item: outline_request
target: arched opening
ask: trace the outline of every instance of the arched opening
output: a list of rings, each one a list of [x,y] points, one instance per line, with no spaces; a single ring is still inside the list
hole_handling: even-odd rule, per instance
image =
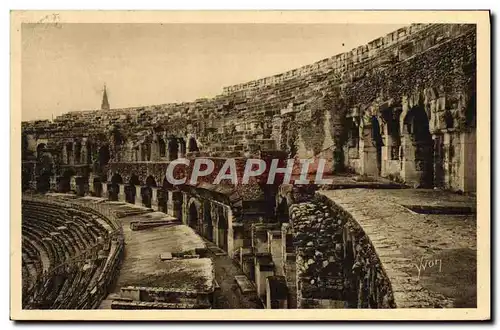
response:
[[[144,153],[143,160],[147,161],[151,161],[151,144],[150,142],[146,142],[145,144],[144,142],[142,149]]]
[[[80,164],[81,162],[81,158],[82,146],[80,141],[78,141],[75,143],[74,158],[74,164]]]
[[[112,176],[108,191],[109,200],[114,201],[118,201],[119,189],[120,189],[119,184],[123,184],[123,180],[121,176],[117,173],[116,173]]]
[[[92,143],[91,141],[87,141],[86,146],[86,158],[85,160],[86,164],[92,164]]]
[[[168,140],[168,156],[167,154],[168,160],[176,160],[178,155],[178,144],[177,139],[173,138],[175,137],[170,137]]]
[[[194,137],[190,137],[188,141],[187,147],[187,151],[190,152],[198,152],[199,150],[196,139]]]
[[[135,204],[136,190],[136,186],[140,186],[141,184],[139,179],[137,175],[136,174],[132,174],[130,178],[129,183],[125,188],[125,196],[127,203]]]
[[[149,175],[146,179],[146,186],[141,188],[142,201],[143,201],[144,206],[148,207],[150,208],[152,204],[152,187],[156,187],[157,186],[154,177],[150,176]]]
[[[93,186],[94,196],[99,197],[101,197],[103,189],[101,179],[97,177],[98,178],[94,178],[93,182]]]
[[[188,218],[188,223],[189,227],[193,228],[193,229],[197,230],[198,224],[198,210],[196,206],[195,202],[192,202],[189,207]]]
[[[23,160],[27,158],[28,158],[29,154],[29,144],[28,137],[24,134],[22,134],[22,158]]]
[[[109,163],[110,157],[110,153],[109,146],[107,145],[103,145],[105,146],[100,147],[99,152],[99,164],[101,167],[105,166]]]
[[[225,251],[228,251],[228,223],[224,208],[222,207],[217,207],[219,208],[218,213],[218,226],[217,226],[219,238],[218,236],[218,246]]]
[[[411,109],[405,117],[404,122],[405,132],[408,142],[408,147],[405,151],[405,160],[409,162],[413,162],[416,175],[415,180],[419,185],[421,187],[433,187],[433,161],[434,155],[433,151],[434,145],[429,128],[429,121],[425,109],[421,106],[416,106]]]
[[[350,118],[350,119],[346,121],[347,129],[346,127],[347,133],[347,145],[348,159],[358,159],[359,157],[359,127],[358,123],[355,118]]]
[[[164,140],[162,139],[164,138],[160,138],[158,139],[159,147],[159,156],[161,157],[165,157],[166,155],[166,145]]]
[[[282,198],[277,207],[276,212],[276,221],[279,223],[288,223],[289,221],[289,207],[286,198]]]
[[[66,145],[66,150],[67,164],[74,164],[74,160],[73,143],[71,142],[67,142]]]
[[[23,192],[29,189],[30,187],[31,176],[31,172],[30,169],[24,168],[22,171],[22,190]]]
[[[36,154],[38,160],[40,160],[40,159],[45,151],[46,151],[46,145],[45,143],[41,143],[37,145]]]
[[[211,214],[211,203],[209,202],[205,202],[203,206],[203,236],[208,239],[208,240],[213,241],[213,224]]]
[[[178,150],[180,153],[182,157],[186,154],[186,141],[182,137],[178,139]]]
[[[50,187],[50,177],[54,175],[54,161],[52,156],[50,153],[41,151],[46,147],[39,147],[40,154],[36,155],[38,157],[36,165],[37,185],[37,190],[40,192],[45,192],[49,191]]]
[[[71,188],[71,177],[76,174],[71,170],[66,170],[60,179],[59,188],[59,192],[66,193],[70,192]]]
[[[39,176],[37,182],[37,191],[43,193],[45,193],[49,191],[50,189],[50,180],[52,173],[50,172],[42,172]]]
[[[376,156],[377,174],[380,175],[381,169],[381,165],[382,149],[383,141],[379,122],[376,116],[372,116],[371,120],[372,134],[372,142],[375,149]]]
[[[158,197],[157,195],[158,201],[158,205],[159,211],[164,213],[168,213],[168,190],[172,188],[170,184],[166,178],[164,178],[161,189],[158,190]]]

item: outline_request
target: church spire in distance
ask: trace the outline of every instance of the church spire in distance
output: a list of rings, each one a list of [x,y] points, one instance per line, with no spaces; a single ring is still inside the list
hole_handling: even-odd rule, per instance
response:
[[[106,84],[104,84],[103,95],[101,107],[101,110],[109,110],[110,108],[109,104],[108,99],[106,88]]]

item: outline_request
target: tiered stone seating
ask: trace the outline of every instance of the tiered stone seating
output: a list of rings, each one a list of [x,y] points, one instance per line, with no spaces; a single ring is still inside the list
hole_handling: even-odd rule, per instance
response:
[[[113,220],[91,208],[66,201],[62,202],[48,198],[31,198],[23,198],[22,209],[22,230],[23,242],[22,246],[23,292],[23,309],[86,309],[97,308],[102,299],[107,295],[107,287],[115,276],[122,258],[124,244],[120,226]]]

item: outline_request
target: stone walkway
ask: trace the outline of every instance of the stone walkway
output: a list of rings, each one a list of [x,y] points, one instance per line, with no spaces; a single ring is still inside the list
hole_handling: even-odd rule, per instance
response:
[[[396,302],[399,308],[420,307],[476,307],[476,212],[476,198],[441,191],[418,189],[340,189],[338,190],[323,190],[316,192],[329,198],[346,211],[359,223],[373,244],[385,270],[391,281]],[[472,210],[474,214],[422,214],[414,212],[404,206],[408,205],[429,208],[438,207],[441,211],[455,207]]]
[[[244,275],[242,271],[236,263],[226,255],[216,255],[210,249],[209,252],[215,268],[215,277],[220,287],[220,291],[217,296],[214,306],[215,309],[258,309],[263,308],[260,300],[255,293],[242,294],[235,280],[235,275]]]

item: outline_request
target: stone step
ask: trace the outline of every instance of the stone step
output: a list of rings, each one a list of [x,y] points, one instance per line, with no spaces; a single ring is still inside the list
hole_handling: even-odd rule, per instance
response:
[[[243,294],[254,293],[255,293],[255,288],[254,286],[248,279],[245,275],[237,275],[234,277],[240,289]]]

